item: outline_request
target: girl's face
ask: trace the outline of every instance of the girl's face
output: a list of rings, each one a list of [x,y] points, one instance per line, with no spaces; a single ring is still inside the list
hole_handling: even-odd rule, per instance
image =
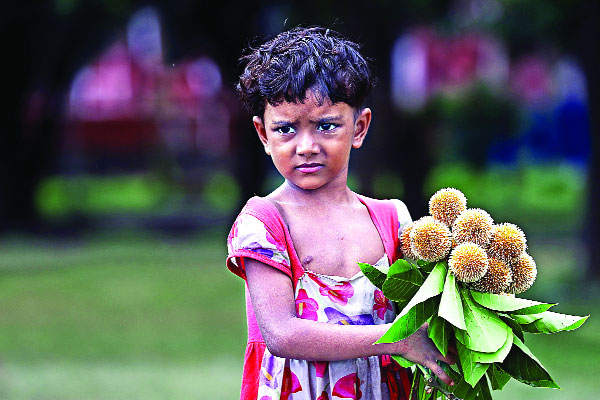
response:
[[[274,107],[267,103],[263,120],[255,115],[253,122],[266,153],[271,156],[276,167],[289,184],[303,190],[312,190],[340,185],[346,186],[349,158],[351,148],[359,148],[362,144],[370,124],[371,112],[367,107],[355,118],[354,108],[345,103],[331,104],[328,98],[320,106],[313,93],[309,92],[304,103],[290,103],[284,102]]]

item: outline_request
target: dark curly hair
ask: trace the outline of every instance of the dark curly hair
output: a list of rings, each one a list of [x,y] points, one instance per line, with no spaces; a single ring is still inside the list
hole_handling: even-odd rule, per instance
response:
[[[267,102],[273,106],[286,102],[305,102],[307,90],[312,90],[321,105],[327,98],[333,103],[344,102],[358,110],[362,107],[365,100],[375,82],[367,61],[359,52],[359,45],[345,38],[340,34],[332,30],[319,27],[298,27],[281,33],[257,48],[250,48],[248,53],[239,59],[246,64],[236,88],[242,102],[250,113],[263,117]]]

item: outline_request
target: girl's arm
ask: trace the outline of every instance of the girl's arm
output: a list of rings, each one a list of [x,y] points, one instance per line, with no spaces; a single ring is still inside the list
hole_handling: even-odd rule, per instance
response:
[[[443,357],[427,336],[427,329],[423,327],[407,339],[394,343],[373,345],[389,328],[391,324],[377,325],[338,325],[297,318],[292,283],[288,276],[274,268],[252,259],[245,258],[245,267],[248,286],[256,318],[267,347],[272,354],[280,357],[318,361],[332,361],[388,354],[397,354],[428,368],[447,384],[452,384],[451,379],[435,361],[439,360],[454,364],[453,357]]]

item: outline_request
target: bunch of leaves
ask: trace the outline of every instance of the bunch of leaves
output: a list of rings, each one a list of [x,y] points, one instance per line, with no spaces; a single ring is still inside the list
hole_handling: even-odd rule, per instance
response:
[[[374,285],[381,289],[386,297],[396,303],[401,311],[389,329],[376,343],[391,343],[405,339],[417,331],[424,323],[428,322],[428,335],[440,352],[446,357],[450,345],[454,346],[459,354],[455,365],[440,364],[456,384],[449,386],[435,378],[427,369],[397,355],[392,356],[402,367],[414,367],[413,396],[419,399],[492,399],[492,391],[501,390],[511,378],[533,387],[560,388],[541,363],[525,344],[524,333],[547,334],[576,329],[583,324],[587,318],[548,311],[554,304],[538,302],[509,295],[478,292],[458,281],[448,268],[446,259],[433,263],[418,261],[414,264],[401,258],[388,268],[359,263],[361,269]]]

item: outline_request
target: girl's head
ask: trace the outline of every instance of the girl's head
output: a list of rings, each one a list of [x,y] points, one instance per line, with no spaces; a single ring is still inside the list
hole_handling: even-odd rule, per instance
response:
[[[359,52],[359,45],[346,39],[337,32],[319,27],[303,28],[299,27],[279,34],[240,59],[247,63],[237,86],[237,90],[244,105],[254,115],[263,117],[266,105],[276,106],[284,102],[296,103],[305,101],[310,90],[322,104],[327,98],[333,104],[340,102],[347,103],[356,111],[362,108],[365,99],[374,83],[367,61]]]

